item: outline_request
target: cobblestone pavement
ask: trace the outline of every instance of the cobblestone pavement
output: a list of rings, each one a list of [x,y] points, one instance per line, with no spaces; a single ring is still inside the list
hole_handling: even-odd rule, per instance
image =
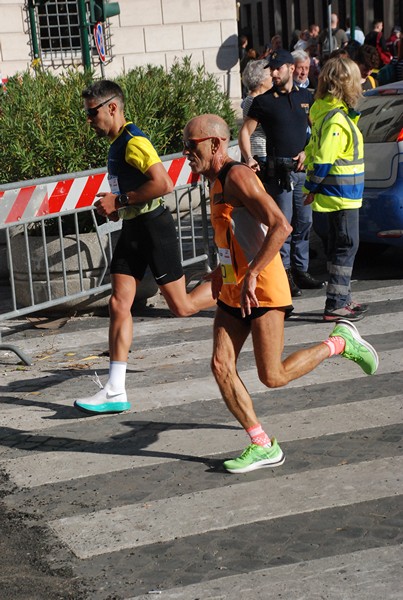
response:
[[[256,377],[251,344],[248,340],[239,362],[239,372],[252,393],[262,424],[279,439],[288,459],[280,469],[265,469],[234,477],[222,471],[222,459],[238,454],[249,441],[224,406],[209,370],[213,311],[207,311],[189,319],[174,319],[157,297],[153,307],[138,310],[134,318],[134,340],[128,366],[127,387],[132,409],[120,415],[86,416],[72,408],[74,398],[95,392],[94,373],[104,382],[108,368],[106,315],[23,319],[7,322],[2,339],[17,344],[34,359],[31,367],[22,365],[11,351],[0,352],[0,550],[2,558],[1,600],[121,600],[149,598],[152,593],[165,600],[249,599],[364,600],[401,600],[403,508],[402,503],[402,374],[403,368],[402,253],[388,251],[369,263],[365,257],[358,261],[353,286],[356,300],[370,303],[370,313],[358,324],[361,334],[378,349],[381,364],[375,377],[365,377],[358,366],[338,357],[325,362],[315,372],[280,390],[266,390]],[[286,322],[285,354],[325,338],[330,325],[322,323],[323,291],[311,291],[295,301],[294,316]],[[322,262],[313,262],[315,275],[321,275]]]

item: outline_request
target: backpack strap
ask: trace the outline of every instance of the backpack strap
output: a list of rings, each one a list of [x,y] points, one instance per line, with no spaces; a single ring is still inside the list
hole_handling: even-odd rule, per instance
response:
[[[370,75],[368,75],[367,78],[369,81],[373,89],[374,88],[376,87],[376,83],[374,77]]]

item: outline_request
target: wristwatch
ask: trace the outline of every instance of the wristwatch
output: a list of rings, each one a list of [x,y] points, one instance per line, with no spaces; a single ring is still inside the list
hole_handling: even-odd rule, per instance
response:
[[[120,207],[124,207],[128,206],[129,202],[129,198],[127,194],[123,193],[117,196],[117,201],[120,206]]]

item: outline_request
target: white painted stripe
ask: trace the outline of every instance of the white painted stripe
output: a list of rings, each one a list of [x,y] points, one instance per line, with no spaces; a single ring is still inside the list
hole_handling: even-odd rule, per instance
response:
[[[166,349],[166,345],[158,346],[158,337],[163,333],[198,330],[197,328],[211,327],[211,337],[207,340],[194,342],[196,349],[202,344],[211,345],[214,309],[211,309],[211,316],[184,318],[158,318],[145,321],[134,321],[134,345],[133,356],[145,353],[141,348],[141,337],[156,336],[156,345],[151,349],[147,349],[147,357],[149,352],[158,352],[161,348]],[[291,320],[287,324],[285,331],[286,344],[308,343],[322,340],[331,332],[333,324],[321,322],[302,325],[295,323]],[[395,332],[397,323],[403,322],[403,312],[398,312],[379,315],[373,315],[369,312],[365,318],[356,325],[363,336]],[[79,332],[65,334],[59,331],[53,335],[48,332],[45,338],[39,340],[41,347],[48,345],[53,351],[77,344],[82,345],[83,333]],[[298,304],[295,308],[297,312],[310,312],[323,309],[324,297],[298,300]],[[382,300],[386,301],[399,299],[403,299],[403,285],[382,289]],[[91,331],[91,346],[107,341],[108,328],[107,321],[105,326]],[[359,298],[364,302],[379,301],[379,289],[361,293]],[[38,338],[26,338],[24,342],[24,351],[31,353],[38,351]],[[183,343],[170,345],[169,348],[181,347]]]
[[[213,317],[193,319],[165,319],[157,322],[151,321],[135,323],[134,328],[134,347],[129,357],[129,364],[136,368],[153,369],[157,366],[191,362],[202,359],[209,359],[212,352],[212,337]],[[24,340],[24,351],[33,355],[40,353],[42,355],[49,351],[53,356],[55,352],[82,346],[83,338],[83,331],[65,334],[60,332],[51,334],[50,332],[40,340],[36,337]],[[319,342],[327,338],[333,328],[333,324],[323,323],[300,325],[293,325],[291,321],[285,329],[285,346],[291,346]],[[403,312],[394,314],[368,316],[358,324],[360,333],[364,338],[370,335],[396,333],[396,322],[403,322]],[[158,340],[162,333],[167,333],[185,331],[193,331],[204,327],[208,328],[210,334],[207,339],[171,344],[158,345]],[[91,330],[90,343],[91,349],[95,352],[108,343],[108,326]],[[154,335],[156,344],[152,348],[142,349],[141,337],[149,338]],[[250,336],[244,346],[244,350],[252,350],[252,342]],[[74,358],[66,357],[65,363],[71,362]],[[57,360],[60,365],[60,356]]]
[[[84,559],[103,554],[184,537],[277,518],[378,499],[403,493],[403,457],[394,457],[369,462],[299,473],[276,478],[275,487],[270,476],[255,482],[238,483],[211,490],[205,490],[180,496],[113,508],[84,515],[63,518],[48,524],[80,559]]]
[[[402,600],[403,560],[403,545],[369,549],[356,552],[307,561],[206,581],[192,585],[163,590],[156,598],[163,600],[194,600],[198,597],[202,600],[265,600],[279,598],[287,600],[376,600],[382,598],[386,600]],[[149,600],[154,596],[148,594],[130,598],[125,600]]]
[[[80,198],[86,184],[88,180],[88,177],[82,177],[80,178],[76,178],[73,183],[62,206],[61,212],[64,211],[71,210],[75,209],[78,202]]]
[[[99,433],[95,422],[92,434],[87,433],[86,438],[89,444],[88,451],[73,452],[60,450],[56,451],[31,452],[27,455],[16,458],[0,460],[0,465],[9,475],[11,480],[18,486],[31,488],[46,484],[72,480],[126,469],[150,466],[176,460],[185,460],[189,457],[204,457],[227,452],[231,455],[239,453],[239,449],[247,445],[249,440],[242,428],[232,429],[237,426],[235,420],[228,429],[229,424],[212,424],[211,429],[207,423],[200,429],[190,427],[186,429],[179,425],[180,435],[175,427],[159,433],[155,432],[155,441],[149,440],[145,448],[134,451],[130,447],[126,453],[113,454],[108,452],[108,440],[103,432]],[[371,399],[359,402],[343,404],[274,415],[261,421],[268,433],[277,437],[282,444],[286,442],[391,425],[401,423],[403,419],[403,395]],[[127,435],[131,417],[118,428],[113,428],[111,433],[112,443],[115,448],[117,435]],[[52,436],[51,431],[43,432],[38,434]],[[91,448],[91,442],[100,443]]]
[[[143,385],[127,389],[128,400],[132,403],[132,409],[126,414],[139,413],[157,408],[161,408],[211,400],[220,398],[217,385],[212,375],[202,378],[188,379],[186,375],[186,364],[183,360],[183,385],[179,385],[177,381],[159,384]],[[367,377],[357,365],[340,356],[335,356],[321,363],[313,372],[291,382],[286,386],[289,390],[314,384],[334,383]],[[38,402],[38,409],[33,405],[29,410],[25,407],[9,408],[0,415],[0,425],[17,430],[30,431],[41,430],[63,424],[66,420],[54,418],[49,422],[48,418],[58,413],[51,406],[43,408],[40,396]],[[381,374],[394,373],[403,369],[403,361],[401,348],[390,351],[380,353],[380,364],[377,373]],[[251,394],[267,393],[268,389],[258,378],[257,372],[255,368],[239,372],[242,380]],[[51,405],[58,406],[73,405],[75,398],[54,400]],[[89,391],[83,391],[83,395],[90,396],[99,390],[94,384],[89,383]],[[140,360],[133,367],[142,369],[149,365]],[[201,356],[193,355],[193,360],[200,360]],[[102,415],[92,417],[93,419],[106,418]],[[35,402],[35,394],[30,398]],[[164,364],[161,357],[159,365]],[[25,376],[30,377],[29,370]],[[275,393],[276,389],[270,392]]]
[[[180,385],[175,381],[147,386],[143,384],[137,387],[130,387],[127,391],[128,400],[133,404],[129,413],[137,413],[169,406],[176,406],[220,398],[217,385],[212,375],[189,380],[186,375],[186,365],[183,360],[183,381],[186,385]],[[64,419],[48,418],[58,413],[51,406],[64,406],[68,404],[73,405],[75,398],[55,400],[51,405],[44,407],[38,397],[38,409],[33,405],[29,411],[26,407],[7,408],[0,416],[0,426],[7,427],[22,431],[34,431],[38,429],[44,430],[65,423]],[[358,378],[367,377],[359,366],[339,356],[334,356],[321,364],[313,371],[289,383],[286,389],[295,389],[313,384],[332,383],[347,381],[353,377]],[[400,348],[380,354],[380,363],[377,373],[382,374],[392,373],[402,370],[402,353]],[[268,389],[259,379],[255,368],[240,372],[241,378],[251,394],[267,393]],[[142,369],[148,367],[147,361],[139,360],[133,367]],[[194,361],[201,360],[202,356],[188,352],[188,356]],[[98,390],[94,383],[92,387],[95,394]],[[105,416],[93,416],[94,421]],[[24,376],[30,377],[29,370]],[[274,389],[269,393],[275,393]],[[92,395],[91,391],[86,395]],[[163,360],[161,355],[160,364]]]

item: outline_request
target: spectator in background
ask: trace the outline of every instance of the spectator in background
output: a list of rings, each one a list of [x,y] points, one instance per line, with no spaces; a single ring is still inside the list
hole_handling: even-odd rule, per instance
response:
[[[272,79],[270,69],[265,69],[267,62],[266,60],[256,60],[258,61],[249,62],[243,73],[242,79],[244,87],[249,91],[242,103],[243,117],[245,121],[254,98],[260,94],[265,92],[272,87]],[[263,181],[266,171],[266,161],[267,157],[266,142],[266,136],[260,123],[251,135],[250,140],[251,156],[258,162],[260,170],[256,173]]]
[[[401,38],[401,30],[400,26],[395,25],[392,30],[391,33],[390,37],[387,39],[386,44],[388,50],[393,57],[397,57],[398,55],[398,45],[399,41]]]
[[[280,35],[279,34],[276,34],[272,37],[271,42],[271,46],[270,53],[276,52],[278,50],[283,47],[282,39]]]
[[[305,50],[307,47],[309,43],[310,38],[309,31],[306,29],[302,31],[301,32],[298,40],[294,46],[293,50]]]
[[[340,49],[344,47],[348,43],[348,39],[347,35],[345,31],[339,27],[339,22],[338,15],[332,12],[331,17],[332,44],[329,49],[329,33],[327,28],[323,30],[319,37],[319,51],[320,57],[322,62],[324,62],[334,50]]]
[[[379,58],[376,49],[372,46],[363,44],[357,51],[353,59],[357,64],[359,68],[361,76],[361,82],[362,90],[365,91],[373,88],[377,86],[377,81],[372,75],[373,70],[378,68],[379,64]]]
[[[247,88],[244,86],[242,77],[245,69],[249,62],[254,61],[257,59],[257,51],[252,48],[250,48],[246,53],[243,58],[240,62],[240,70],[242,86],[242,98],[245,98],[248,92]]]
[[[306,88],[311,87],[309,78],[310,62],[310,56],[304,50],[300,49],[301,50],[296,50],[291,53],[294,58],[294,62],[295,68],[293,78],[296,85],[301,88]]]
[[[365,38],[365,43],[372,46],[376,48],[381,62],[380,67],[384,65],[389,63],[392,57],[388,50],[386,45],[386,41],[383,34],[383,21],[379,20],[373,20],[373,27],[372,31],[367,34]]]
[[[312,209],[327,215],[328,225],[327,258],[329,278],[326,290],[326,301],[323,316],[324,321],[336,321],[340,319],[355,321],[363,318],[368,306],[354,303],[351,296],[351,279],[355,257],[359,244],[359,210],[361,206],[364,188],[364,148],[363,137],[357,125],[359,114],[354,110],[362,95],[361,84],[361,77],[357,64],[348,57],[335,57],[327,60],[321,71],[314,103],[310,111],[312,134],[306,149],[306,166],[307,174],[304,189],[306,195],[305,204],[312,205]]]
[[[401,39],[398,44],[398,54],[396,60],[396,67],[395,65],[396,73],[396,81],[402,81],[403,79],[403,39]]]
[[[315,22],[308,27],[309,35],[309,43],[305,49],[309,54],[312,59],[315,59],[315,66],[320,64],[318,58],[319,54],[318,45],[319,41],[320,27]],[[313,61],[311,60],[311,68],[313,65]]]
[[[238,41],[239,55],[239,59],[242,60],[242,59],[245,55],[247,51],[248,41],[248,39],[246,35],[240,35]]]
[[[356,24],[355,26],[354,33],[354,40],[360,44],[360,45],[364,44],[365,36],[361,28]],[[346,18],[346,27],[347,25],[346,33],[349,41],[351,41],[352,40],[351,33],[350,18]]]
[[[294,49],[295,45],[298,41],[300,38],[301,30],[297,29],[294,29],[292,33],[290,42],[289,46],[289,50],[291,53]]]

